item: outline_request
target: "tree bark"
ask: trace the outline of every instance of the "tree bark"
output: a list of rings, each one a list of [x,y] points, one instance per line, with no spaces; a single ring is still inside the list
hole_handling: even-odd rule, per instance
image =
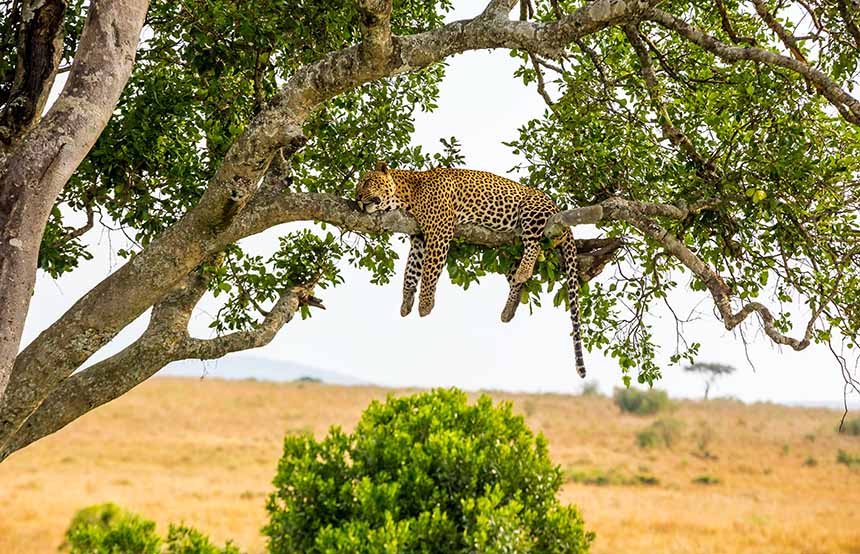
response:
[[[149,0],[95,0],[91,5],[73,66],[64,89],[46,116],[16,141],[0,160],[0,331],[0,422],[0,443],[24,420],[20,406],[37,404],[45,397],[24,384],[30,376],[12,372],[34,284],[39,247],[47,219],[62,188],[88,152],[106,125],[130,74]]]

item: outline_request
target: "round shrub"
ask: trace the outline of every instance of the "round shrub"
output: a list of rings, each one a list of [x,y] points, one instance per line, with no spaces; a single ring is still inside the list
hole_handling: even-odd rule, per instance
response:
[[[469,405],[465,394],[455,390],[438,390],[428,393],[371,403],[351,435],[334,427],[320,443],[309,435],[287,436],[274,484],[276,489],[267,504],[271,522],[264,528],[272,554],[373,553],[485,553],[579,554],[587,552],[594,535],[585,531],[582,519],[574,507],[561,505],[555,497],[563,480],[560,470],[549,459],[546,440],[528,430],[522,417],[513,414],[510,404],[504,403],[494,407],[490,398],[483,395],[475,405]]]
[[[653,415],[660,411],[667,409],[671,404],[667,393],[663,390],[653,389],[642,390],[633,388],[615,388],[613,396],[616,405],[624,412],[640,415]]]

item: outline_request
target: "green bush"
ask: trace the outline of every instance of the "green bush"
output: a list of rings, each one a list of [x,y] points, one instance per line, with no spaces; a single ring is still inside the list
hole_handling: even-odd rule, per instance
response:
[[[638,415],[652,415],[667,408],[671,405],[668,395],[666,391],[654,389],[643,390],[632,388],[615,388],[613,397],[616,404],[622,411]]]
[[[89,507],[79,511],[73,519],[66,533],[66,539],[72,554],[160,554],[161,541],[155,532],[155,523],[141,518],[113,504],[109,503]]]
[[[490,398],[482,396],[475,405],[469,405],[464,392],[439,390],[428,393],[374,403],[366,410],[352,435],[334,427],[320,443],[310,436],[287,436],[274,484],[276,488],[267,505],[271,521],[264,529],[274,554],[325,553],[375,554],[400,552],[431,554],[527,552],[534,553],[586,553],[593,538],[574,507],[560,505],[555,496],[562,482],[561,472],[549,459],[545,438],[535,437],[507,403],[494,407]]]
[[[717,477],[712,476],[708,475],[702,475],[693,479],[692,482],[696,484],[709,485],[716,485],[721,483],[721,480]]]
[[[860,455],[854,455],[846,451],[840,449],[838,452],[836,461],[849,467],[853,467],[857,466],[860,467]]]
[[[67,546],[72,554],[239,554],[239,550],[228,543],[222,550],[211,544],[207,538],[194,529],[180,525],[170,525],[166,543],[162,546],[162,541],[155,531],[155,523],[144,519],[113,504],[109,503],[84,508],[75,515],[66,533]]]
[[[599,385],[598,381],[591,381],[583,383],[581,390],[581,396],[602,396]]]
[[[849,419],[844,422],[840,431],[843,434],[853,436],[860,436],[860,417]]]
[[[680,440],[684,426],[684,422],[674,418],[662,418],[655,421],[647,428],[637,433],[636,437],[639,447],[644,448],[664,447],[671,448]]]

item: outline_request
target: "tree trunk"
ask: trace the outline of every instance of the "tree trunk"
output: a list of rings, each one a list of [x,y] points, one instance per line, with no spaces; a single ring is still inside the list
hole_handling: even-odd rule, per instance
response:
[[[95,0],[90,6],[88,18],[79,43],[78,51],[65,88],[46,116],[12,144],[9,150],[0,155],[0,405],[8,405],[10,391],[21,392],[9,386],[16,378],[27,378],[12,373],[35,280],[40,242],[51,210],[64,185],[94,144],[110,117],[130,74],[149,0]],[[7,432],[0,436],[0,445],[7,439],[9,427],[16,428],[20,414],[8,414],[0,424]]]

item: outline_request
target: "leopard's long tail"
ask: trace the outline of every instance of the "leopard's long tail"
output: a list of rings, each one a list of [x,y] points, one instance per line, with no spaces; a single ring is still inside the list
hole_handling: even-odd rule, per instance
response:
[[[584,378],[586,374],[582,345],[581,325],[579,301],[579,281],[576,245],[572,233],[568,230],[559,246],[567,273],[568,296],[570,308],[570,314],[573,332],[572,333],[576,368],[579,375]]]

